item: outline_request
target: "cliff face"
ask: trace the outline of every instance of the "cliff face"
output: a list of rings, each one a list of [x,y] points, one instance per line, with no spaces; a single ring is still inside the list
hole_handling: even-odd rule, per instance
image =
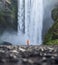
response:
[[[44,12],[43,23],[43,30],[42,35],[43,33],[43,40],[45,36],[45,35],[48,31],[51,26],[53,25],[54,21],[52,20],[51,13],[52,9],[55,9],[53,8],[58,7],[58,0],[43,0],[44,5],[43,3]]]
[[[0,0],[0,29],[1,31],[5,29],[12,28],[12,29],[17,30],[17,0]],[[3,29],[1,30],[1,29]]]
[[[44,44],[58,44],[58,8],[55,8],[52,12],[52,17],[55,23],[54,24],[52,27],[51,29],[50,27],[50,29],[46,35],[45,38]]]

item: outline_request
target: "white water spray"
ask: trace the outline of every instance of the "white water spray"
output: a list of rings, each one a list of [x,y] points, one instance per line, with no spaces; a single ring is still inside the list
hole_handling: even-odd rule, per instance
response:
[[[24,43],[26,40],[30,40],[31,43],[30,44],[34,45],[38,44],[38,45],[42,44],[42,31],[43,17],[43,0],[19,0],[18,5],[18,9],[19,7],[18,12],[18,25],[19,23],[18,28],[18,33],[20,31],[24,34],[25,34],[25,37],[24,40],[25,38]],[[23,27],[24,29],[25,26],[25,33],[22,32],[23,29],[24,31]],[[26,24],[23,26],[24,22]],[[25,3],[25,7],[23,6]],[[20,29],[19,27],[20,25]],[[23,16],[23,14],[24,14],[24,15]],[[23,41],[23,40],[22,39],[22,41]]]

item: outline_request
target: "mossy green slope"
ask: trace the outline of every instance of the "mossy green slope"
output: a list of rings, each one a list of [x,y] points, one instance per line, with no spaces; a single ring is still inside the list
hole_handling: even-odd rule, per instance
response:
[[[52,27],[51,27],[46,35],[44,40],[44,44],[51,45],[57,45],[58,43],[58,8],[56,8],[52,10],[52,17],[54,21],[54,23]]]

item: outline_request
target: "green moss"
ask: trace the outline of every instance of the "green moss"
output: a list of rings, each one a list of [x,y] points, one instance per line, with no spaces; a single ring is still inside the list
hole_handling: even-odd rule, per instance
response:
[[[58,39],[54,40],[51,40],[45,43],[48,45],[58,45]]]
[[[5,1],[6,6],[5,6],[6,7],[0,10],[0,28],[4,28],[4,29],[10,28],[14,30],[17,31],[17,0],[7,0]],[[3,2],[2,3],[3,3]],[[2,4],[3,5],[3,4]],[[1,29],[0,30],[1,30]]]
[[[54,21],[58,19],[58,8],[54,8],[56,9],[53,9],[51,14]]]
[[[54,21],[55,21],[53,25],[49,30],[45,37],[44,42],[44,44],[51,45],[52,45],[56,44],[54,45],[58,44],[58,8],[55,8],[52,12],[52,17]]]

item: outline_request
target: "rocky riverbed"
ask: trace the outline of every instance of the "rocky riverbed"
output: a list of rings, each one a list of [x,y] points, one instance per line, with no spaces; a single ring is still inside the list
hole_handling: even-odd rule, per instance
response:
[[[0,64],[3,65],[58,65],[58,46],[57,45],[55,46],[42,46],[44,45],[40,46],[17,46],[7,45],[9,46],[5,45],[0,45]]]

